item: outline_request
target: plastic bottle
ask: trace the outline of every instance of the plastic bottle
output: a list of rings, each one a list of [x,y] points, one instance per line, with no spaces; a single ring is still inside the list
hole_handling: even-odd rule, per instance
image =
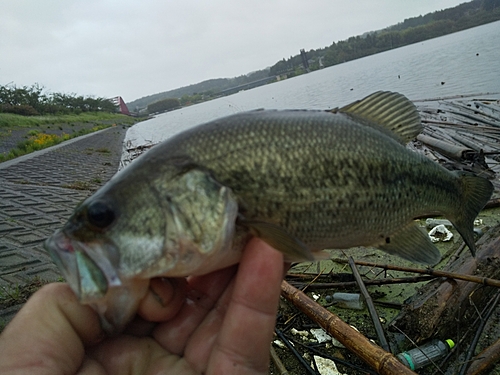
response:
[[[400,362],[401,362],[412,370],[418,369],[424,367],[447,354],[456,344],[450,339],[442,341],[434,339],[421,346],[399,354],[397,356]]]
[[[358,293],[334,293],[332,296],[335,303],[338,307],[350,309],[361,310],[365,308],[365,301],[362,295]]]

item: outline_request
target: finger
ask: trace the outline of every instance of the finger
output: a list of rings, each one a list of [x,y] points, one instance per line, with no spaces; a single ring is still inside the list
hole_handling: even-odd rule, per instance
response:
[[[190,339],[185,354],[187,360],[194,366],[197,371],[206,372],[208,362],[208,373],[254,373],[258,372],[267,373],[269,364],[269,347],[272,337],[279,299],[281,282],[283,275],[283,255],[259,239],[253,239],[245,248],[233,289],[230,293],[224,295]]]
[[[174,278],[170,279],[164,278],[155,278],[150,281],[149,290],[145,298],[142,300],[137,313],[144,319],[151,322],[159,322],[169,320],[178,313],[184,302],[186,297],[187,283],[184,278]]]
[[[46,285],[33,295],[5,329],[0,337],[0,374],[7,374],[11,372],[22,373],[53,374],[65,374],[76,373],[84,358],[84,346],[98,343],[104,336],[97,314],[89,307],[80,304],[68,285],[60,283]]]
[[[188,339],[184,354],[188,362],[193,364],[193,366],[197,372],[205,373],[210,355],[222,327],[228,306],[231,300],[234,288],[235,279],[233,278],[224,291],[218,300],[204,318],[199,324]]]
[[[153,337],[169,352],[179,355],[183,354],[186,343],[192,333],[212,308],[215,303],[227,286],[236,271],[236,265],[222,270],[216,271],[206,275],[189,278],[186,299],[179,312],[172,320],[158,325],[153,332]]]
[[[273,334],[281,289],[281,284],[283,276],[283,254],[272,248],[264,242],[255,238],[249,245],[245,251],[237,277],[232,298],[225,317],[224,322],[209,363],[209,373],[220,374],[225,373],[254,374],[258,373],[267,374],[269,365],[269,349]]]

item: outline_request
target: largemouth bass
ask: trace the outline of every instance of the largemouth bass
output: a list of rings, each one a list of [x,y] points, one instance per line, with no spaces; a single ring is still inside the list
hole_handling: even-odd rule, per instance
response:
[[[416,262],[433,264],[439,261],[440,254],[427,235],[414,224],[414,218],[427,214],[443,214],[453,223],[474,254],[473,221],[492,194],[493,186],[488,180],[465,173],[451,172],[430,160],[405,148],[404,144],[421,132],[420,118],[414,105],[401,94],[378,91],[362,100],[332,111],[295,110],[291,111],[258,110],[222,118],[185,131],[156,146],[132,163],[76,209],[66,225],[46,241],[46,247],[82,303],[89,304],[98,311],[104,328],[109,332],[120,331],[134,315],[140,300],[146,295],[150,277],[176,277],[204,274],[239,262],[242,249],[251,236],[257,236],[285,254],[288,260],[314,260],[323,249],[342,249],[357,246],[373,246]]]

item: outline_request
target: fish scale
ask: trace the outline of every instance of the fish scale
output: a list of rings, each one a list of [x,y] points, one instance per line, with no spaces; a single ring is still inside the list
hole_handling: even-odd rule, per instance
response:
[[[45,246],[82,303],[90,304],[98,311],[103,327],[109,332],[119,332],[134,315],[152,277],[180,277],[205,274],[238,262],[245,244],[253,236],[259,237],[283,253],[288,261],[313,260],[324,256],[322,249],[372,246],[416,262],[431,264],[439,262],[440,254],[427,235],[415,225],[413,218],[430,213],[443,214],[452,222],[474,254],[473,221],[492,194],[493,186],[488,180],[465,173],[451,172],[424,157],[405,148],[404,144],[421,131],[419,115],[414,105],[400,93],[378,92],[350,105],[329,111],[280,111],[260,110],[237,114],[200,125],[179,134],[154,147],[126,168],[77,208],[67,224],[46,241]]]
[[[373,222],[372,217],[381,218],[381,210],[395,210],[403,216],[394,218],[393,223],[385,221],[380,225],[390,233],[412,218],[425,212],[419,212],[418,206],[411,208],[409,192],[399,189],[391,189],[391,195],[401,191],[405,200],[400,204],[391,198],[390,206],[381,204],[370,211],[366,201],[384,202],[379,197],[372,198],[376,192],[373,185],[380,181],[380,188],[387,194],[389,184],[385,175],[395,176],[394,171],[390,171],[390,166],[395,164],[401,169],[413,168],[411,164],[426,162],[418,154],[406,153],[403,159],[396,154],[403,147],[391,138],[384,137],[382,142],[377,138],[375,142],[362,131],[352,127],[360,127],[344,116],[334,116],[325,112],[271,111],[260,111],[247,114],[249,121],[240,118],[237,125],[228,133],[225,129],[219,135],[217,130],[225,128],[235,121],[231,118],[227,118],[193,137],[186,136],[171,142],[177,147],[165,150],[168,155],[189,154],[195,164],[203,165],[210,170],[216,180],[229,187],[238,196],[248,218],[257,219],[268,219],[294,233],[299,230],[298,236],[306,244],[318,250],[326,241],[332,247],[346,237],[343,226],[351,228],[352,235],[370,229],[364,222]],[[266,122],[259,123],[259,116],[264,117],[268,123],[279,123],[269,137],[277,141],[275,145],[269,147],[267,153],[264,145],[269,143],[267,137],[261,137]],[[233,138],[235,134],[240,134],[238,141],[232,145],[231,154],[221,153],[214,157],[211,151],[215,149],[224,149],[226,137]],[[217,147],[207,149],[204,132],[214,134],[219,143]],[[388,151],[386,155],[368,151],[381,149]],[[311,132],[305,130],[312,125],[322,130]],[[256,171],[255,164],[248,161],[257,159],[261,168]],[[362,199],[364,187],[370,189],[366,199]],[[312,215],[318,217],[325,210],[320,220],[307,220]],[[322,238],[321,244],[315,243],[308,238]],[[359,162],[359,153],[364,154],[363,163]],[[263,195],[255,195],[255,187],[261,191]],[[250,148],[246,139],[252,139]],[[254,150],[263,151],[259,156]],[[323,136],[318,140],[318,131]],[[312,226],[303,224],[310,221]],[[349,215],[352,219],[346,220]]]

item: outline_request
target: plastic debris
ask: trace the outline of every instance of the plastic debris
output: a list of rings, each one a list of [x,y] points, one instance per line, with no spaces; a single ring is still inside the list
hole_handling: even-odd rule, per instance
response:
[[[286,347],[286,346],[282,341],[278,340],[274,340],[273,343],[277,346],[283,349],[287,348]]]
[[[341,342],[334,338],[332,338],[332,344],[334,347],[341,348],[345,348],[345,347]]]
[[[432,242],[436,242],[443,241],[443,242],[450,241],[453,237],[453,233],[448,230],[443,224],[440,224],[432,229],[429,233],[429,236]]]
[[[450,339],[443,341],[435,339],[421,346],[399,354],[396,356],[403,364],[413,370],[427,366],[448,353],[456,344]]]
[[[426,220],[426,227],[429,229],[431,229],[439,225],[444,225],[447,227],[452,227],[453,225],[449,220],[443,219],[439,219],[429,218],[427,219]]]
[[[481,236],[485,233],[484,232],[483,228],[474,228],[474,233],[478,236],[480,237]]]
[[[322,343],[331,341],[332,339],[332,337],[326,333],[323,329],[319,328],[317,329],[310,329],[311,334],[315,337],[318,342],[318,343]]]
[[[342,375],[342,373],[338,371],[338,370],[334,361],[318,356],[314,356],[314,360],[318,369],[319,373],[322,375]]]
[[[301,336],[308,339],[309,333],[308,331],[300,331],[294,328],[293,327],[290,331],[292,334]]]
[[[359,310],[363,310],[365,307],[365,302],[364,298],[361,294],[357,293],[334,293],[332,296],[336,306],[341,308]]]

